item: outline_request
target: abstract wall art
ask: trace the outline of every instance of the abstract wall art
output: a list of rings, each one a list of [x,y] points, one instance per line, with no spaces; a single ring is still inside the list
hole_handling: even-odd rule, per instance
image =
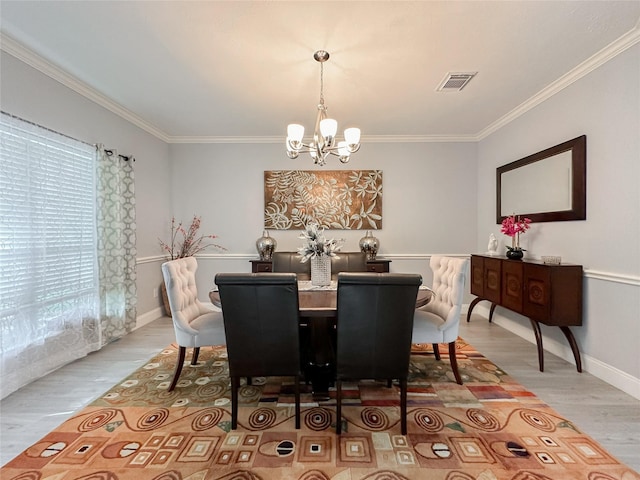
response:
[[[285,171],[264,171],[264,228],[277,230],[300,229],[310,222],[316,222],[322,227],[329,229],[360,230],[382,229],[382,170],[325,170],[319,171],[287,170]]]

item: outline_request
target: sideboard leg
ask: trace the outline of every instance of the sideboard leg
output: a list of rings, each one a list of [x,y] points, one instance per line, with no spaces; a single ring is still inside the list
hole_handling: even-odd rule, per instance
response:
[[[539,365],[539,369],[542,373],[544,370],[544,358],[542,338],[540,327],[539,323],[531,318],[530,320],[535,336],[537,345]]]
[[[560,328],[564,334],[567,339],[572,351],[576,364],[577,371],[580,373],[582,372],[582,367],[580,354],[578,346],[572,333],[568,326],[560,326]]]
[[[490,310],[489,316],[489,320],[490,324],[492,322],[492,318],[495,310],[497,306],[497,304],[492,302],[492,304]]]
[[[482,298],[478,297],[476,297],[471,303],[469,306],[467,314],[467,322],[470,322],[470,317],[473,309],[476,305],[478,303],[483,300]]]

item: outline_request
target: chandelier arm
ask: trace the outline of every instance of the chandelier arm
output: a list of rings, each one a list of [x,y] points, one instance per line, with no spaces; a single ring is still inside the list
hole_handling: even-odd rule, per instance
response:
[[[353,153],[357,152],[360,148],[361,144],[359,143],[354,146],[356,147],[347,146],[347,151],[348,149],[349,153]]]
[[[316,146],[311,144],[301,143],[299,148],[291,149],[298,153],[310,153],[311,151],[315,151],[319,150],[315,147]],[[335,156],[341,156],[336,152],[341,148],[337,146],[333,146],[331,147],[327,147],[320,149],[320,153],[327,153],[331,154]],[[349,153],[353,153],[357,152],[360,148],[361,144],[357,144],[357,146],[353,149],[347,146]]]

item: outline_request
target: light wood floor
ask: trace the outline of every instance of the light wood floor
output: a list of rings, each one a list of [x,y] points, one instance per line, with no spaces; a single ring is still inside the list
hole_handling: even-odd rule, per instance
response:
[[[483,318],[474,314],[470,323],[462,321],[460,335],[487,357],[507,371],[510,375],[586,433],[602,444],[607,450],[625,464],[640,472],[640,401],[620,391],[587,373],[578,374],[574,366],[545,351],[545,373],[538,372],[536,347],[497,325],[490,324]],[[145,363],[156,353],[175,339],[170,318],[163,317],[153,322],[101,350],[70,364],[16,392],[0,402],[0,464],[4,464],[35,442],[131,372]]]

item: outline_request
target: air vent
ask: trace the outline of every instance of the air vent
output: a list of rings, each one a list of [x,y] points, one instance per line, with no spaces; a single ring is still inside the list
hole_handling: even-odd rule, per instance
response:
[[[448,92],[461,91],[470,81],[478,72],[467,72],[465,73],[448,73],[443,80],[436,90]]]

